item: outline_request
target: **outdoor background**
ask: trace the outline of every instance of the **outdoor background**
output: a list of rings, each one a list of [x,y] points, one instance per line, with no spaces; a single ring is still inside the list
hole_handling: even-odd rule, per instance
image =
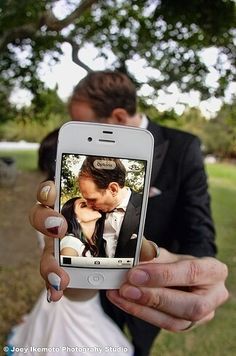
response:
[[[184,356],[188,355],[209,356],[236,355],[236,250],[235,245],[236,231],[236,51],[236,2],[232,0],[118,0],[29,0],[25,1],[9,0],[0,2],[0,155],[13,159],[12,163],[0,160],[0,355],[11,327],[20,321],[23,315],[31,310],[44,284],[39,274],[39,251],[35,232],[28,222],[28,211],[35,202],[35,191],[38,184],[45,176],[37,170],[37,149],[20,150],[19,147],[27,147],[26,142],[39,143],[46,134],[69,120],[67,101],[74,85],[91,70],[116,69],[129,75],[137,87],[139,99],[139,110],[145,112],[154,122],[194,133],[200,137],[208,174],[210,191],[212,198],[212,209],[217,231],[218,258],[229,266],[229,276],[227,283],[230,293],[229,301],[218,309],[212,322],[186,334],[173,334],[163,331],[153,347],[152,356]],[[17,145],[15,150],[6,151],[8,141]],[[16,181],[10,181],[10,170],[13,174],[16,169]]]

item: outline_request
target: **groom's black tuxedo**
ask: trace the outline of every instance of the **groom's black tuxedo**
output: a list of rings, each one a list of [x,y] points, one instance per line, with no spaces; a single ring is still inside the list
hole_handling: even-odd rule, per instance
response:
[[[121,227],[115,252],[115,257],[134,257],[136,248],[137,238],[135,238],[135,234],[137,237],[140,218],[141,209],[142,201],[142,195],[132,191],[130,197],[125,213],[123,221]],[[101,227],[100,226],[98,235],[100,235],[98,245],[99,252],[99,256],[106,256],[104,246],[105,242],[102,237],[104,230],[104,219]]]
[[[210,200],[207,188],[207,182],[200,145],[199,139],[193,135],[180,131],[159,126],[149,122],[148,130],[153,134],[155,141],[153,168],[151,187],[155,187],[160,190],[160,194],[149,198],[145,229],[145,237],[154,241],[159,245],[166,248],[170,251],[202,257],[203,256],[214,256],[216,252],[216,248],[214,242],[215,232],[210,210]]]
[[[153,134],[155,143],[151,184],[144,234],[146,238],[155,241],[158,245],[166,248],[170,251],[185,254],[190,254],[196,256],[214,256],[216,252],[216,247],[214,241],[214,237],[215,233],[210,210],[210,201],[207,189],[207,180],[204,168],[199,139],[193,135],[187,133],[157,125],[149,121],[148,130]],[[159,331],[159,329],[146,322],[125,313],[110,303],[106,298],[105,293],[101,292],[101,297],[103,308],[122,329],[126,323],[130,331],[136,350],[135,356],[148,356],[150,353],[150,348],[154,339]]]
[[[123,222],[122,223],[117,245],[115,253],[115,257],[134,257],[135,253],[137,240],[138,239],[133,236],[138,234],[138,230],[140,218],[142,199],[142,194],[137,194],[139,193],[132,192],[128,203]]]

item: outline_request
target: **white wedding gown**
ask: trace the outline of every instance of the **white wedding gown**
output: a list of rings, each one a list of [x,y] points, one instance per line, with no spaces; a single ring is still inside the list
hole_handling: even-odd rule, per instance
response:
[[[62,356],[86,355],[123,356],[133,356],[134,352],[133,346],[121,331],[117,325],[105,314],[100,303],[100,299],[98,293],[92,298],[86,301],[72,301],[63,296],[58,302],[47,303],[46,291],[43,291],[39,297],[35,305],[30,313],[24,316],[23,322],[13,328],[8,340],[8,349],[7,356],[49,356],[53,355]],[[44,245],[43,235],[37,232],[39,245],[42,249]]]
[[[9,350],[8,355],[14,355],[21,356],[25,355],[36,356],[47,356],[56,355],[60,356],[83,355],[102,355],[133,356],[133,347],[118,327],[104,312],[100,304],[99,294],[97,293],[92,299],[85,301],[72,301],[65,297],[62,297],[61,301],[48,303],[46,299],[46,292],[43,292],[40,296],[31,313],[25,316],[23,322],[13,328],[12,333],[8,341]]]

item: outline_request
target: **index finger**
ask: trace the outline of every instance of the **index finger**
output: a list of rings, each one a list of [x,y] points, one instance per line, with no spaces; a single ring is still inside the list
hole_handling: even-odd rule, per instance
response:
[[[148,240],[144,237],[143,236],[142,241],[140,253],[140,261],[148,261],[153,260],[156,256],[157,258],[157,252],[153,244]]]
[[[129,271],[128,276],[128,282],[134,285],[141,286],[153,287],[188,286],[211,284],[226,279],[227,275],[227,266],[214,258],[207,257],[205,258],[200,258],[185,260],[181,260],[174,263],[158,263],[142,264]]]

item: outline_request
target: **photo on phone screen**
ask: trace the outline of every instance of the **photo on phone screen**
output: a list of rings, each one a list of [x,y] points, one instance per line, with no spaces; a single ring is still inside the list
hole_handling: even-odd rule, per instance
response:
[[[60,262],[61,266],[92,268],[129,268],[133,267],[138,238],[139,234],[140,222],[147,162],[143,160],[74,154],[70,153],[63,153],[61,157],[60,188],[60,194],[59,209],[66,219],[68,224],[67,234],[60,241]]]

